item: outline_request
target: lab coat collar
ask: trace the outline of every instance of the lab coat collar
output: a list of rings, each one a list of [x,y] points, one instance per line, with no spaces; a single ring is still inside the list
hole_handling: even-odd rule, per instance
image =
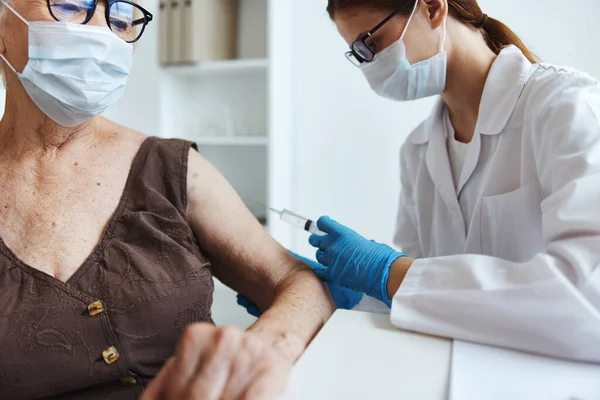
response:
[[[408,137],[408,141],[413,144],[424,144],[429,142],[429,140],[436,131],[441,128],[443,121],[443,113],[445,105],[444,100],[439,99],[434,108],[430,116],[426,119],[421,128],[415,131]]]
[[[510,45],[503,49],[497,57],[492,66],[485,84],[480,106],[477,130],[484,135],[495,135],[501,133],[507,125],[525,85],[534,67],[516,46]],[[433,134],[442,123],[443,113],[445,104],[440,98],[431,115],[425,122],[422,129],[409,137],[409,141],[414,144],[423,144],[428,142]]]
[[[522,53],[518,47],[512,45],[503,49],[498,56],[492,66],[485,85],[479,112],[478,125],[479,132],[484,135],[495,135],[501,133],[507,125],[534,67]]]

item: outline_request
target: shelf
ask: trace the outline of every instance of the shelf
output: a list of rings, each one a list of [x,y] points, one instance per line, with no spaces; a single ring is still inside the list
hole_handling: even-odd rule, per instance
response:
[[[214,137],[197,137],[192,139],[197,145],[202,146],[268,146],[268,138],[264,136],[240,136],[220,137],[216,136]]]
[[[174,75],[185,76],[192,76],[215,75],[221,74],[232,75],[256,73],[265,73],[268,68],[268,59],[239,59],[235,60],[210,61],[192,65],[182,65],[166,66],[162,69]]]

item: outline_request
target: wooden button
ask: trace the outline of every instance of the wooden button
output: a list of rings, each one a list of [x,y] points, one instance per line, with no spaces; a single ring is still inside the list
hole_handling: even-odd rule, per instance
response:
[[[118,360],[120,356],[117,350],[114,346],[111,346],[102,353],[104,359],[107,364],[112,364]]]
[[[137,380],[134,378],[130,376],[129,377],[125,377],[120,380],[121,382],[122,383],[126,385],[135,385],[137,384]]]
[[[93,303],[89,305],[88,306],[88,312],[89,316],[94,316],[102,313],[103,311],[103,304],[99,301],[97,301]]]

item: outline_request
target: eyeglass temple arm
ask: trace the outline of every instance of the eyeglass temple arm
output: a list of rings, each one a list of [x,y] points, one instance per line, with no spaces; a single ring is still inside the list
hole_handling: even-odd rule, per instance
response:
[[[383,20],[372,29],[363,36],[363,40],[371,36],[372,35],[390,20],[397,14],[400,12],[403,7],[400,7],[395,10]]]
[[[132,21],[132,26],[136,26],[142,24],[146,23],[144,22],[148,22],[152,21],[152,14],[148,14],[145,18],[143,18]]]

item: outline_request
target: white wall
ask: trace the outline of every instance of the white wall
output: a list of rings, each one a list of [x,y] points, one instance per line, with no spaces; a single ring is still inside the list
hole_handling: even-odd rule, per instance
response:
[[[596,16],[600,13],[600,2],[596,0],[583,0],[575,2],[567,2],[560,0],[505,0],[501,1],[491,0],[478,0],[483,10],[491,16],[504,22],[514,30],[525,42],[528,46],[546,62],[564,65],[571,65],[600,79],[600,56],[597,51],[600,31]]]
[[[348,45],[339,37],[325,10],[326,0],[293,1],[292,44],[294,87],[294,151],[295,201],[291,207],[302,213],[313,216],[328,214],[370,238],[390,243],[394,230],[399,184],[398,156],[400,147],[409,132],[427,116],[433,103],[432,99],[410,104],[396,103],[379,98],[371,92],[360,71],[347,62],[343,54]],[[479,0],[484,12],[507,23],[545,60],[552,63],[569,64],[600,78],[600,57],[597,52],[600,29],[594,22],[595,16],[600,14],[600,0],[586,0],[571,4],[560,0]],[[301,232],[295,235],[294,248],[308,255],[314,252],[306,243],[307,235]]]

